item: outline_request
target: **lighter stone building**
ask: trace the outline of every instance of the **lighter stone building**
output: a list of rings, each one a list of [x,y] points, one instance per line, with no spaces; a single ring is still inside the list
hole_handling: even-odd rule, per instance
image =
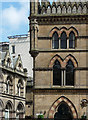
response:
[[[19,118],[25,118],[25,92],[26,84],[27,74],[27,70],[23,68],[23,67],[20,55],[19,56],[14,58],[12,57],[11,56],[9,52],[0,52],[0,120],[2,120],[2,118],[7,120],[7,118],[13,118],[11,119],[16,118],[14,119]]]
[[[33,69],[32,65],[33,67],[33,61],[31,55],[29,54],[30,46],[30,33],[29,33],[25,35],[16,35],[7,37],[9,38],[9,48],[10,54],[14,57],[18,56],[19,53],[20,55],[22,60],[23,66],[23,67],[27,68],[28,72],[28,77],[34,78],[33,77],[32,67]]]
[[[36,0],[36,2],[31,2],[30,5],[31,10],[30,11],[30,33],[31,43],[30,52],[33,57],[34,64],[33,68],[34,72],[33,77],[34,82],[33,93],[33,114],[35,118],[37,114],[41,111],[45,113],[46,110],[45,118],[49,118],[66,119],[81,118],[82,115],[86,114],[86,115],[88,119],[88,2],[53,2],[52,4],[49,2],[44,2],[40,3]]]

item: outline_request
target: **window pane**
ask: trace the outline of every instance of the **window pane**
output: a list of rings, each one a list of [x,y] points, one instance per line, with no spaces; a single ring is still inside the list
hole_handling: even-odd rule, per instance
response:
[[[67,47],[67,37],[65,32],[64,31],[61,35],[61,47],[62,49],[66,49]]]
[[[54,65],[53,68],[53,85],[61,85],[61,69],[60,64],[58,60],[56,60]]]
[[[52,41],[52,48],[54,49],[58,49],[59,48],[59,44],[58,35],[56,32],[53,34]]]
[[[69,36],[69,48],[74,48],[75,46],[75,35],[72,31]]]
[[[69,85],[74,86],[74,66],[71,60],[70,59],[66,67],[66,85]]]
[[[12,53],[15,53],[15,46],[13,44],[12,49]]]

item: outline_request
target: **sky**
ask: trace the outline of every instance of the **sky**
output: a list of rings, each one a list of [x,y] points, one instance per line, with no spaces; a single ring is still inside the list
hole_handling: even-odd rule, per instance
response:
[[[19,0],[18,1],[14,0],[16,1],[10,0],[12,1],[8,0],[4,0],[0,1],[0,35],[1,37],[0,42],[5,42],[10,40],[6,37],[16,35],[27,34],[29,30],[29,22],[28,17],[30,12],[29,9],[29,2],[28,4],[27,0],[23,1],[23,2]]]
[[[29,30],[29,22],[28,17],[30,12],[29,3],[28,1],[30,0],[0,0],[0,42],[10,41],[9,40],[7,37],[9,36],[20,35],[27,34]],[[69,0],[55,0],[50,0],[51,2],[54,1],[58,1],[62,2],[66,1],[68,2]],[[81,1],[83,2],[88,1],[88,0],[71,0],[69,1],[73,2],[71,1]],[[40,1],[42,0],[38,0]]]

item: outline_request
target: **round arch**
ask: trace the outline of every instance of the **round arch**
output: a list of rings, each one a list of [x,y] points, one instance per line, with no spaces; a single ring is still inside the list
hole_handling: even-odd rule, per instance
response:
[[[21,102],[19,102],[16,109],[16,118],[23,118],[24,116],[25,111],[24,106],[25,105]]]
[[[11,111],[15,110],[14,109],[13,103],[9,100],[8,100],[5,105],[5,109],[7,105],[11,105]]]
[[[54,118],[54,115],[56,111],[56,109],[61,102],[63,102],[67,104],[71,111],[74,119],[78,118],[78,115],[75,107],[71,101],[67,98],[64,96],[62,96],[54,102],[51,107],[48,114],[48,118]]]

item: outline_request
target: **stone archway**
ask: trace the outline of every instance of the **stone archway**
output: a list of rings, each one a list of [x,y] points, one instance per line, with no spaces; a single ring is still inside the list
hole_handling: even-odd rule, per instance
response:
[[[61,104],[59,103],[63,103],[61,102],[65,103],[66,103],[66,104],[70,110],[74,119],[78,118],[77,112],[74,105],[72,103],[69,99],[63,96],[62,96],[54,102],[49,111],[48,118],[54,118],[56,116],[54,116],[56,112],[57,107]]]

